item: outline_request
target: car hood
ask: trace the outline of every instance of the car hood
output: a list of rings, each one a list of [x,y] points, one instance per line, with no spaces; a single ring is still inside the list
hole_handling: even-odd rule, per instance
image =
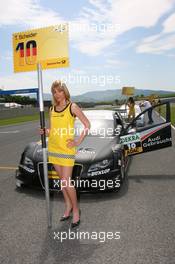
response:
[[[78,146],[76,156],[76,162],[84,163],[90,163],[113,157],[112,156],[112,147],[117,144],[116,139],[117,138],[108,138],[90,137],[86,137],[80,146]]]
[[[118,142],[118,137],[110,137],[106,138],[94,137],[86,137],[82,143],[77,147],[77,150],[75,159],[77,163],[90,163],[98,161],[109,158],[112,158],[113,153],[112,151],[112,147],[114,147]],[[33,159],[37,162],[42,161],[42,156],[43,158],[42,151],[41,142],[37,142],[36,146],[33,152]]]

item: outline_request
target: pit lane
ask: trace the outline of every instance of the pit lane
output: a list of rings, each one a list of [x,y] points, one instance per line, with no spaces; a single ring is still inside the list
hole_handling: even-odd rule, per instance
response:
[[[110,263],[132,264],[134,263],[145,264],[150,263],[175,264],[175,250],[174,245],[175,237],[174,233],[175,227],[175,197],[174,193],[175,187],[175,147],[173,147],[141,155],[134,156],[128,173],[128,179],[119,193],[113,192],[109,193],[87,194],[81,195],[80,200],[80,205],[82,213],[80,231],[97,232],[120,232],[120,240],[108,239],[104,242],[91,239],[82,240],[78,239],[73,240],[67,239],[62,242],[58,239],[54,239],[54,232],[67,232],[69,227],[70,222],[61,224],[59,220],[64,209],[62,196],[61,193],[54,193],[51,199],[52,221],[52,229],[47,229],[45,202],[45,197],[42,191],[27,189],[17,191],[15,187],[15,181],[13,168],[17,167],[21,153],[27,143],[32,141],[39,140],[39,136],[37,134],[38,122],[30,122],[30,123],[0,128],[0,132],[14,131],[18,129],[19,133],[1,133],[0,136],[0,187],[0,193],[1,197],[0,201],[1,215],[0,225],[1,235],[1,263],[14,263],[18,264],[33,263]],[[175,135],[174,130],[172,130],[173,138],[174,143]]]

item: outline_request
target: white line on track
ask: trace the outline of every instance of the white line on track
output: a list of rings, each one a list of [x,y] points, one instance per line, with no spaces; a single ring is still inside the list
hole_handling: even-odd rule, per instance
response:
[[[7,166],[9,167],[5,166],[0,166],[0,170],[16,170],[18,168],[16,167],[11,167]]]
[[[13,130],[15,131],[0,131],[0,133],[5,134],[15,133],[19,133],[21,131],[17,130]]]

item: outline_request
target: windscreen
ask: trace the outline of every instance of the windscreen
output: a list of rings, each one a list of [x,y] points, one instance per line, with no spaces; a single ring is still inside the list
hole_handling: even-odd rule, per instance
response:
[[[101,119],[89,118],[89,119],[91,126],[90,130],[88,132],[88,136],[105,137],[109,137],[114,136],[115,131],[114,124],[114,120],[110,119]],[[76,118],[75,125],[75,136],[79,136],[83,130],[84,129],[84,125],[77,119]]]

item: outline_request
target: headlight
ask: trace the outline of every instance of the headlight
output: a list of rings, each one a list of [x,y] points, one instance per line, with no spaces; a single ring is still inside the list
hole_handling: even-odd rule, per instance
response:
[[[112,162],[112,160],[106,160],[108,159],[104,160],[100,162],[94,164],[89,167],[88,172],[88,173],[91,172],[96,171],[102,169],[104,169],[110,166]]]
[[[23,161],[23,163],[26,167],[27,166],[31,168],[34,168],[34,166],[33,162],[30,158],[26,157],[25,157]]]

